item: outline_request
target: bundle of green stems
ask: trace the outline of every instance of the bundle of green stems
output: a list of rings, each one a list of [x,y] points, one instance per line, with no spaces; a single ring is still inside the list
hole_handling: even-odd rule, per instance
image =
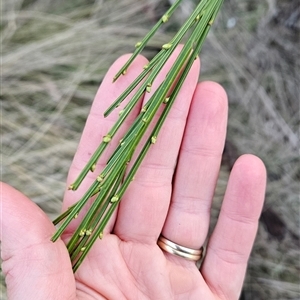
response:
[[[156,141],[165,120],[197,56],[222,4],[223,0],[201,0],[192,13],[171,41],[163,45],[161,49],[151,61],[146,65],[138,76],[128,87],[107,109],[104,114],[105,118],[126,99],[128,102],[120,112],[118,120],[104,137],[102,141],[75,181],[70,185],[69,190],[76,190],[89,172],[95,172],[97,162],[104,151],[135,106],[145,93],[149,93],[156,77],[179,44],[188,36],[180,53],[161,84],[155,91],[149,100],[143,107],[138,115],[122,138],[101,172],[85,193],[83,197],[52,222],[56,225],[61,223],[51,241],[56,241],[74,218],[77,218],[81,210],[87,203],[90,198],[95,197],[89,209],[67,244],[74,272],[76,271],[97,239],[102,239],[104,228],[119,204],[130,183],[133,179],[147,152]],[[179,6],[183,0],[177,0],[161,18],[142,40],[135,45],[136,49],[130,58],[114,77],[113,82],[121,76],[126,76],[126,71],[135,58],[140,54],[150,39],[162,25],[166,23]],[[143,146],[141,151],[135,155],[136,150],[151,123],[153,129]],[[163,111],[154,125],[152,121],[158,110],[163,106]],[[135,88],[137,89],[133,96],[128,97]],[[134,156],[136,160],[129,164]]]

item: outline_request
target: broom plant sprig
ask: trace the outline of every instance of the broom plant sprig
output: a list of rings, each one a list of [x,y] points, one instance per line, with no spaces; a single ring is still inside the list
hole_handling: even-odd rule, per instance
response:
[[[161,50],[144,68],[139,75],[129,86],[110,106],[104,113],[105,118],[126,99],[130,97],[129,101],[119,113],[119,118],[105,136],[93,155],[78,177],[70,187],[71,190],[76,190],[84,179],[88,172],[94,171],[99,158],[133,109],[146,93],[150,93],[149,99],[120,141],[115,150],[111,155],[103,169],[81,199],[55,220],[54,224],[62,223],[52,238],[53,241],[57,240],[72,220],[77,217],[81,210],[91,198],[95,198],[89,209],[68,243],[67,247],[70,254],[74,272],[76,271],[99,236],[103,238],[103,231],[126,191],[129,185],[150,148],[156,141],[163,125],[200,50],[214,20],[222,4],[223,0],[202,0],[184,24],[170,42],[163,45]],[[114,77],[113,82],[121,76],[125,76],[128,69],[133,60],[139,55],[150,39],[162,24],[168,21],[183,0],[177,0],[149,32],[142,41],[136,44],[136,49],[129,59]],[[154,82],[160,72],[183,39],[188,33],[189,36],[165,78],[155,91],[151,94],[151,89]],[[146,141],[139,153],[136,153],[141,141],[145,135],[149,126],[153,127],[151,133],[146,137]],[[154,117],[161,107],[162,111],[157,121],[153,124]],[[135,160],[130,162],[136,152]],[[132,96],[129,95],[136,89]]]

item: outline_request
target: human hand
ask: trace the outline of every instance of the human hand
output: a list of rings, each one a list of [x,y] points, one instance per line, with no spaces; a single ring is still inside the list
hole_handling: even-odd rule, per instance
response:
[[[233,167],[217,224],[208,243],[204,260],[199,271],[194,262],[162,251],[156,244],[160,234],[180,245],[198,250],[206,241],[209,225],[211,204],[218,175],[225,138],[227,122],[227,95],[218,84],[211,82],[197,83],[200,63],[196,61],[186,81],[154,146],[150,150],[136,176],[123,198],[117,212],[110,221],[102,239],[97,241],[74,276],[65,243],[78,224],[80,217],[72,222],[61,239],[54,243],[49,241],[55,230],[50,220],[36,205],[18,191],[3,183],[2,187],[1,242],[3,263],[2,268],[6,278],[8,298],[13,300],[66,299],[150,299],[154,300],[185,299],[238,299],[242,286],[249,256],[255,237],[264,197],[266,177],[264,165],[257,157],[250,155],[241,156]],[[129,56],[123,56],[115,62],[108,72],[96,96],[77,151],[70,169],[67,186],[74,180],[94,150],[117,118],[118,113],[114,112],[107,119],[101,120],[104,111],[140,71],[146,60],[141,56],[136,59],[125,75],[112,85],[112,78]],[[77,191],[66,191],[63,206],[64,210],[78,200],[106,162],[107,156],[113,149],[113,141],[107,150],[108,154],[100,160],[95,172],[88,175]],[[157,78],[152,90],[163,80],[168,69],[174,60],[174,55]],[[136,108],[130,117],[132,121],[141,108]],[[150,97],[147,93],[143,102]]]

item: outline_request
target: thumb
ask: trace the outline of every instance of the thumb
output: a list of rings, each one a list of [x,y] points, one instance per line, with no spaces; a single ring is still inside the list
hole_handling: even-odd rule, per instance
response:
[[[60,240],[54,243],[49,241],[55,230],[52,223],[40,208],[39,208],[25,196],[13,188],[3,183],[0,183],[1,210],[0,219],[0,233],[1,247],[2,269],[6,278],[8,299],[36,299],[75,299],[75,282],[68,254],[64,243]]]

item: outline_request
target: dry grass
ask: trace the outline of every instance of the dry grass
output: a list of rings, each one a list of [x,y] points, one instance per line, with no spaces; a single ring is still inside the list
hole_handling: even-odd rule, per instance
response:
[[[2,4],[2,19],[1,23],[2,55],[2,179],[25,193],[34,201],[52,218],[59,213],[66,174],[77,145],[91,102],[99,84],[110,64],[120,55],[132,51],[132,47],[151,26],[167,2],[157,0],[93,1],[4,0]],[[230,98],[230,114],[228,132],[228,141],[214,204],[212,226],[215,221],[232,162],[242,153],[254,153],[263,159],[267,167],[269,176],[265,208],[250,262],[242,299],[300,299],[299,278],[299,184],[300,172],[298,148],[299,144],[299,52],[297,48],[300,26],[293,13],[297,12],[292,1],[245,1],[227,0],[217,23],[210,35],[202,53],[202,79],[216,80],[225,86]],[[161,31],[151,43],[145,54],[150,58],[168,38],[168,32]],[[187,0],[186,5],[167,30],[173,30],[193,4]],[[6,287],[2,279],[3,291]],[[6,299],[4,292],[1,299]]]

